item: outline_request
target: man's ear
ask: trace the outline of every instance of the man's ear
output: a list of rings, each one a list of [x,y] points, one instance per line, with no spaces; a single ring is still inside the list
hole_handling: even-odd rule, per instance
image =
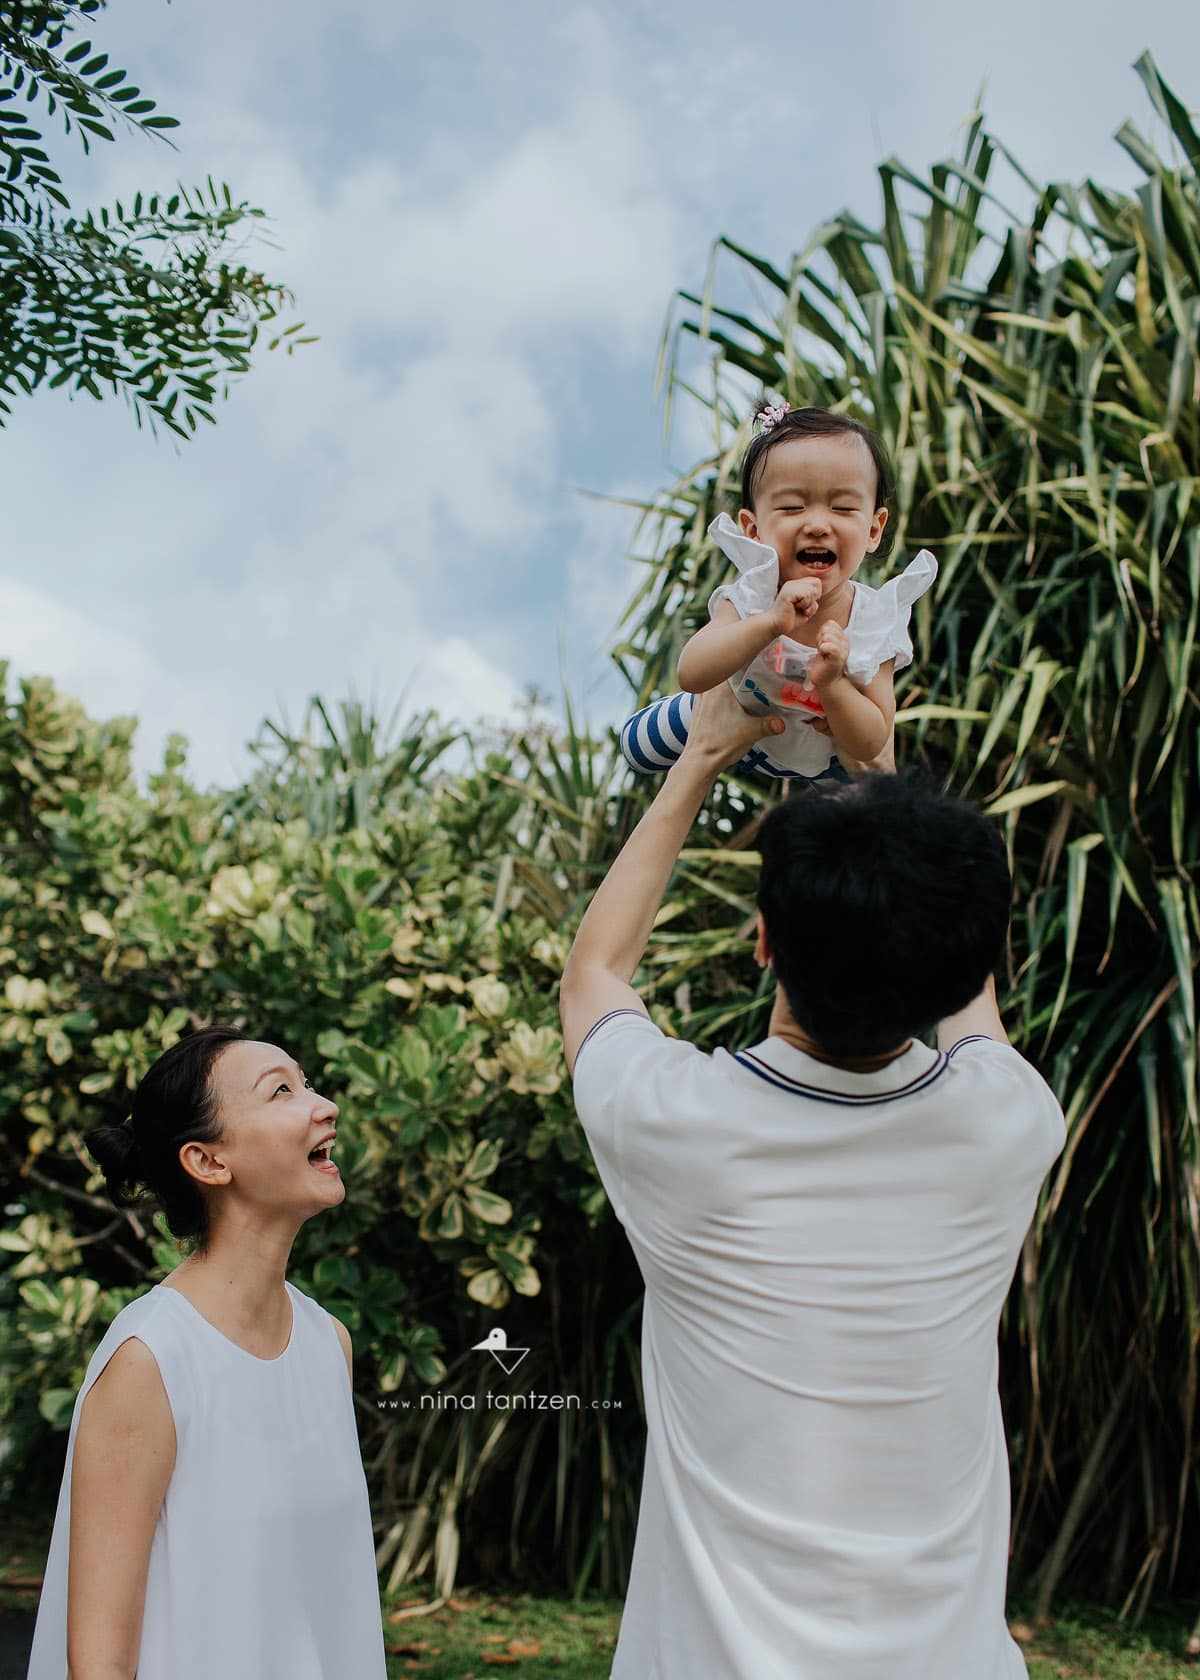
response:
[[[760,968],[766,968],[770,966],[772,959],[765,926],[761,911],[757,911],[756,916],[756,940],[754,954],[755,961]]]

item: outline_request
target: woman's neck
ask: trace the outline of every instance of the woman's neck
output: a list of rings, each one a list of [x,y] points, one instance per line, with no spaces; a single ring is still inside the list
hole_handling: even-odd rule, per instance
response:
[[[183,1261],[163,1282],[182,1293],[215,1327],[237,1344],[263,1358],[275,1357],[287,1343],[292,1312],[285,1288],[286,1273],[296,1229],[290,1221],[277,1227],[233,1229],[218,1222],[203,1248]]]

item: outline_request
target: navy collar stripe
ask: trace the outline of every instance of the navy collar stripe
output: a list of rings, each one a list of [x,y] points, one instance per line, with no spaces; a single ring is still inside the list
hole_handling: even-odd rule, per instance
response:
[[[943,1073],[948,1065],[948,1056],[940,1053],[935,1065],[903,1086],[881,1093],[858,1095],[831,1091],[825,1088],[808,1085],[778,1071],[746,1051],[735,1053],[734,1059],[749,1071],[777,1088],[824,1102],[852,1106],[868,1106],[890,1101],[925,1088]]]
[[[576,1053],[576,1059],[579,1053],[594,1035],[598,1031],[612,1019],[625,1014],[640,1016],[645,1019],[650,1020],[644,1011],[630,1008],[620,1008],[607,1013],[592,1025],[581,1042]]]
[[[946,1053],[951,1056],[964,1045],[974,1042],[985,1042],[1000,1043],[999,1040],[992,1039],[989,1035],[976,1034],[967,1036],[957,1041]]]

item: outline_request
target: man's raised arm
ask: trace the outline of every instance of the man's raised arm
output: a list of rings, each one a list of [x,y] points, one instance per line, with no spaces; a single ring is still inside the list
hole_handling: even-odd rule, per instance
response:
[[[665,777],[660,791],[617,857],[584,915],[564,970],[560,990],[560,1011],[567,1068],[573,1075],[576,1053],[593,1025],[614,1010],[631,1009],[645,1013],[645,1006],[630,983],[640,962],[675,863],[699,811],[722,769],[742,757],[756,742],[783,729],[781,719],[753,717],[744,712],[726,683],[697,699],[686,748]]]

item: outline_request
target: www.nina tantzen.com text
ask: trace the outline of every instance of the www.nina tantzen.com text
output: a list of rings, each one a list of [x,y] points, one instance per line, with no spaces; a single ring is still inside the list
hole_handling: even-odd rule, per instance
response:
[[[418,1400],[387,1397],[377,1399],[378,1409],[407,1410],[414,1409],[430,1411],[492,1409],[510,1411],[533,1410],[599,1410],[622,1409],[622,1400],[594,1400],[585,1404],[578,1394],[507,1393],[489,1391],[482,1395],[471,1393],[459,1395],[430,1392],[421,1394]]]

